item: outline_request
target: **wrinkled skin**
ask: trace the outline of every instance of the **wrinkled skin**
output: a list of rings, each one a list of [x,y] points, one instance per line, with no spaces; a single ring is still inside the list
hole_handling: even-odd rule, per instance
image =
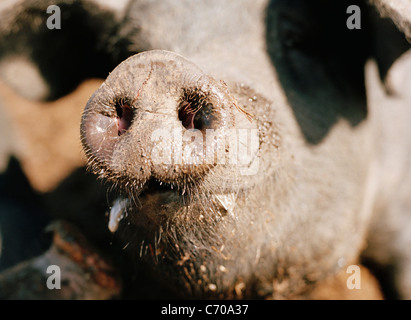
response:
[[[405,151],[398,157],[380,160],[397,133],[380,128],[400,126],[403,130],[399,150],[408,150],[407,111],[399,100],[398,122],[380,124],[386,117],[379,104],[390,105],[390,100],[372,98],[384,91],[380,76],[385,80],[393,62],[409,47],[400,33],[390,26],[395,37],[385,36],[380,43],[379,22],[365,4],[361,3],[363,29],[350,31],[346,27],[348,1],[331,4],[327,1],[214,1],[207,3],[138,0],[130,3],[119,32],[126,37],[130,57],[117,66],[88,101],[81,119],[81,138],[90,169],[112,185],[119,195],[111,210],[115,222],[109,225],[138,266],[179,297],[220,298],[303,298],[315,284],[359,262],[361,252],[367,247],[367,259],[400,269],[394,284],[400,297],[411,297],[410,286],[407,275],[409,235],[397,228],[410,225],[408,192],[410,165],[409,154]],[[234,130],[244,130],[249,136],[237,136],[239,144],[247,146],[248,160],[240,163],[213,159],[206,163],[193,163],[194,159],[204,159],[204,149],[198,148],[186,153],[194,136],[204,135],[212,128],[223,159],[228,160],[234,147],[228,143]],[[385,189],[392,167],[400,168],[390,190],[401,188],[401,194],[388,194]],[[181,133],[191,138],[180,143],[170,139]],[[388,238],[394,241],[390,244],[379,221],[390,225]],[[379,240],[386,244],[383,256],[375,247]],[[158,151],[172,154],[165,164]],[[164,129],[168,134],[157,140],[158,129]],[[377,75],[375,64],[365,62],[373,58],[380,69]],[[396,48],[389,52],[383,51],[385,47]],[[372,230],[379,230],[380,239]],[[254,131],[259,137],[253,140]]]

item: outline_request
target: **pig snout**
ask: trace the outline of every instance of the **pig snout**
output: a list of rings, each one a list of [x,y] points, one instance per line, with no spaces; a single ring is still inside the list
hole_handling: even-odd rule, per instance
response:
[[[198,67],[181,56],[171,52],[155,50],[141,53],[131,57],[119,65],[89,100],[82,118],[81,129],[82,141],[91,165],[100,176],[127,188],[140,191],[148,181],[154,181],[185,191],[191,185],[205,179],[210,170],[226,166],[228,154],[230,150],[229,139],[241,121],[250,122],[250,115],[239,107],[223,81],[217,81],[201,71]]]

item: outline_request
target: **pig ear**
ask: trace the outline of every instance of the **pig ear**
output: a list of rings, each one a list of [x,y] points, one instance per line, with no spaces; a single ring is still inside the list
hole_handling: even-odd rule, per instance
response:
[[[386,86],[387,76],[391,67],[405,52],[411,48],[411,2],[404,0],[389,1],[385,0],[370,0],[371,5],[368,12],[370,28],[372,31],[371,38],[372,36],[371,46],[372,56],[377,63],[380,76],[383,82]]]
[[[19,1],[8,1],[0,3],[0,78],[11,86],[21,95],[34,100],[54,100],[70,92],[84,79],[94,77],[105,78],[112,69],[129,55],[127,51],[128,45],[127,41],[119,36],[121,26],[121,16],[112,8],[99,5],[99,1],[33,0],[23,0]]]

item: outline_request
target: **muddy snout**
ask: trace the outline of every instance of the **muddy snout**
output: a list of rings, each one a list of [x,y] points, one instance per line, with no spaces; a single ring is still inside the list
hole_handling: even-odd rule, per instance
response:
[[[225,82],[216,80],[204,73],[195,65],[186,59],[174,53],[163,51],[148,51],[128,58],[117,67],[89,100],[83,114],[81,126],[82,142],[92,169],[102,177],[112,181],[121,186],[131,185],[140,188],[151,179],[179,188],[203,180],[211,172],[224,176],[224,173],[234,172],[239,173],[240,169],[248,168],[258,149],[258,133],[253,123],[251,115],[241,108],[231,94]]]

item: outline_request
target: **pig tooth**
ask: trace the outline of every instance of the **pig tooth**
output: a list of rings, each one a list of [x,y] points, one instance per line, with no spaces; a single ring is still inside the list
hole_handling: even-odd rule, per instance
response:
[[[117,198],[114,202],[112,207],[110,211],[110,214],[108,226],[109,230],[113,233],[118,229],[118,227],[120,220],[124,217],[124,213],[129,200],[121,198]]]

